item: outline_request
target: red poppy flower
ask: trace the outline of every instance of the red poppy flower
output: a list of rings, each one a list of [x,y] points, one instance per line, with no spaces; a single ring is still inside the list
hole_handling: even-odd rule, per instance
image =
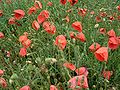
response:
[[[47,4],[48,6],[52,6],[53,4],[53,3],[49,1]]]
[[[26,85],[27,86],[23,86],[22,88],[19,89],[22,90],[30,90],[30,87]]]
[[[38,9],[42,9],[42,3],[39,1],[35,0],[34,5],[35,8]]]
[[[16,24],[15,19],[16,18],[12,17],[8,20],[8,24],[12,24],[10,25],[15,24]]]
[[[120,10],[120,6],[119,4],[116,8],[118,9],[119,12]]]
[[[73,23],[72,22],[72,27],[79,32],[82,32],[82,27],[81,22],[77,21]]]
[[[71,38],[75,38],[75,33],[71,31],[70,34],[70,36]]]
[[[71,63],[70,63],[67,62],[63,64],[63,66],[73,71],[76,69],[75,65]]]
[[[72,78],[68,81],[69,85],[69,89],[70,88],[74,90],[81,90],[82,88],[86,88],[84,89],[88,88],[88,84],[87,77],[83,75],[79,75],[81,76],[76,76]],[[79,89],[75,87],[77,86],[81,87]]]
[[[104,28],[100,28],[99,31],[101,34],[105,34],[106,33],[106,29]]]
[[[57,45],[59,49],[63,50],[66,46],[67,42],[67,41],[64,35],[59,35],[56,37],[55,44],[56,45]]]
[[[50,34],[55,34],[56,30],[56,27],[54,25],[47,21],[46,20],[43,24],[43,28],[46,29],[44,30]]]
[[[60,3],[64,5],[66,4],[67,0],[60,0]]]
[[[51,85],[50,88],[50,90],[58,90],[55,85]]]
[[[7,87],[7,83],[5,79],[4,78],[0,78],[0,86],[1,84],[2,88],[6,88]]]
[[[0,12],[0,18],[3,14],[3,11],[1,9]]]
[[[10,51],[7,51],[6,54],[7,57],[10,57]]]
[[[111,49],[117,49],[118,47],[118,39],[115,37],[110,37],[108,43],[108,47]]]
[[[23,47],[26,48],[30,47],[32,41],[30,39],[26,39],[28,40],[22,42]]]
[[[4,35],[1,31],[0,34],[0,38],[4,38]]]
[[[116,37],[116,34],[114,30],[113,29],[107,32],[107,33],[109,37]]]
[[[117,37],[118,41],[119,46],[120,44],[120,36]]]
[[[93,43],[89,48],[90,51],[93,52],[97,50],[101,47],[101,45],[97,43]]]
[[[44,10],[38,15],[37,19],[39,24],[43,23],[45,20],[49,18],[49,12],[46,10]]]
[[[116,19],[120,20],[120,15],[116,17],[118,18]]]
[[[107,13],[105,12],[100,12],[100,16],[102,17],[106,17],[107,15]]]
[[[115,18],[113,16],[109,16],[108,19],[113,21]]]
[[[96,16],[96,18],[95,16],[96,22],[101,22],[102,20],[100,16]]]
[[[77,2],[78,4],[78,0],[68,0],[68,1],[72,6],[76,4]]]
[[[23,42],[27,40],[28,39],[26,35],[21,35],[19,38],[19,42]]]
[[[32,27],[37,31],[38,31],[40,27],[39,23],[35,20],[32,22]]]
[[[18,10],[14,10],[14,16],[16,20],[19,20],[24,17],[25,13],[23,10],[19,9]]]
[[[4,71],[0,69],[0,75],[1,77],[4,73]]]
[[[110,71],[103,71],[103,73],[102,73],[104,78],[105,78],[109,80],[110,80],[111,76],[112,76],[112,72]]]
[[[87,12],[87,9],[83,8],[85,9],[79,8],[78,10],[78,14],[81,16],[85,16]]]
[[[85,67],[81,67],[75,70],[75,71],[79,77],[79,75],[83,75],[88,76],[88,72],[86,68]]]
[[[26,48],[21,48],[19,54],[19,55],[23,57],[27,55],[27,51]]]
[[[81,42],[85,42],[86,40],[85,35],[81,32],[77,34],[76,33],[76,38],[80,40]]]
[[[96,13],[93,11],[91,11],[90,14],[93,15]]]
[[[32,13],[36,13],[36,8],[32,6],[33,7],[29,8],[28,13],[30,16]]]
[[[96,59],[102,62],[105,61],[107,61],[108,57],[108,48],[106,47],[101,47],[94,53],[96,58]]]

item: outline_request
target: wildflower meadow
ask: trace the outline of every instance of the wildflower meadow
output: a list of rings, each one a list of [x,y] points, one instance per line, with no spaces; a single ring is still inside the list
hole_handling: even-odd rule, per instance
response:
[[[0,0],[0,90],[120,90],[120,0]]]

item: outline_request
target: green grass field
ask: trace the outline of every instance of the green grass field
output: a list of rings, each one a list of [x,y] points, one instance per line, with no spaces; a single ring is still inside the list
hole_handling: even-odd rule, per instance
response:
[[[37,3],[39,7],[38,1],[40,1],[42,5],[42,8],[34,8],[35,10],[32,14],[28,14],[31,7],[34,6],[35,0],[0,0],[0,70],[4,71],[3,75],[0,71],[0,90],[29,90],[29,89],[19,89],[25,86],[29,86],[31,90],[91,90],[120,90],[120,37],[120,21],[120,0],[78,0],[78,2],[73,5],[68,0],[64,6],[59,0],[38,0]],[[68,84],[68,81],[76,76],[80,76],[74,70],[70,70],[70,67],[65,66],[64,63],[70,63],[74,64],[76,68],[85,67],[88,72],[88,76],[84,76],[87,78],[88,88],[83,87],[84,85],[84,78],[80,81],[81,85],[76,85],[75,88],[77,89],[71,89]],[[105,54],[100,55],[104,60],[101,61],[96,58],[95,53],[89,50],[90,45],[95,42],[99,43],[102,47],[106,47],[108,54],[108,58],[104,59],[107,55]],[[81,22],[82,27],[82,33],[84,34],[86,40],[84,42],[76,36],[81,32],[81,31],[75,30],[76,27],[78,29],[79,26],[75,26],[75,28],[71,25],[77,21]],[[62,46],[55,44],[56,36],[62,35],[66,38],[66,44],[62,50],[61,48]],[[44,28],[43,23],[48,20],[49,22],[56,27],[56,31],[53,35],[49,33],[48,29]],[[43,10],[47,10],[49,13],[49,17],[44,19],[46,20],[41,23],[38,20],[38,16]],[[21,16],[22,18],[18,20],[16,19],[22,14],[15,15],[15,10],[17,10],[20,9],[24,11],[25,15]],[[20,42],[20,36],[25,35],[27,33],[27,40],[31,41],[31,43],[28,42]],[[116,34],[112,36],[108,35],[108,31],[112,30],[113,29]],[[113,72],[104,76],[102,73],[104,71],[108,71]],[[9,20],[12,16],[16,21],[11,24]],[[70,32],[74,32],[74,38],[71,39]],[[57,89],[50,89],[51,84],[52,85],[56,86]],[[111,37],[114,37],[111,39],[111,48],[108,43]],[[21,47],[28,51],[27,52],[23,51],[20,52]],[[118,48],[112,49],[113,45],[117,45]],[[59,41],[58,39],[58,44],[64,43],[65,41]],[[106,31],[100,31],[100,28],[104,28]],[[36,20],[36,24],[32,25],[34,20]],[[51,29],[53,26],[47,26]],[[1,33],[5,34],[3,37]],[[26,43],[29,45],[25,47]],[[112,41],[115,38],[116,41]],[[83,76],[86,74],[82,74]]]

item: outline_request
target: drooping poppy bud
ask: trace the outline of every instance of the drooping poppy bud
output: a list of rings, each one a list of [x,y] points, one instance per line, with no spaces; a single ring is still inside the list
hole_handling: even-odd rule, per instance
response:
[[[77,69],[74,71],[78,74],[76,75],[83,75],[88,76],[88,72],[86,68],[85,67],[81,67]]]
[[[97,50],[101,47],[101,45],[97,43],[93,43],[89,48],[90,51],[93,52]]]
[[[87,77],[84,75],[79,75],[81,76],[76,76],[72,78],[68,81],[69,85],[69,89],[70,88],[74,90],[81,90],[81,88],[85,88],[84,89],[88,88],[88,84]],[[77,88],[78,86],[79,88],[80,89]],[[77,87],[76,88],[76,86],[77,86]]]
[[[39,23],[35,20],[32,22],[32,27],[37,31],[38,31],[40,27]]]
[[[81,42],[85,42],[86,40],[85,35],[81,32],[77,34],[76,35],[76,39],[80,40]]]
[[[19,54],[20,56],[25,57],[27,55],[27,51],[26,48],[21,48]]]
[[[50,90],[58,90],[56,86],[55,85],[51,85],[50,88]]]
[[[14,18],[17,20],[19,20],[24,17],[25,13],[23,10],[19,9],[18,10],[14,10]]]
[[[108,48],[106,47],[100,47],[94,54],[97,60],[101,61],[101,62],[109,60],[108,59]]]
[[[75,65],[71,63],[70,63],[67,62],[63,64],[63,66],[73,71],[76,69]]]
[[[72,22],[72,27],[79,32],[82,32],[82,27],[81,22],[77,21],[73,23]]]
[[[57,45],[59,49],[64,50],[65,46],[66,48],[67,41],[64,35],[59,35],[56,37],[55,44],[56,45]]]
[[[111,49],[117,49],[119,44],[118,45],[118,41],[117,37],[110,37],[108,43],[108,47]]]
[[[25,86],[24,86],[18,90],[31,90],[29,86],[27,85]]]

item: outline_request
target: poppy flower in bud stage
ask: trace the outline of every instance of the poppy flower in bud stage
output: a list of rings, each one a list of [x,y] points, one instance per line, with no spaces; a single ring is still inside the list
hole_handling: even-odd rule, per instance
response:
[[[12,17],[8,20],[8,24],[12,25],[17,23],[15,21],[17,20],[13,17]]]
[[[4,38],[5,37],[3,33],[1,31],[0,33],[0,38]]]
[[[118,47],[119,46],[117,37],[110,37],[108,43],[108,47],[111,49],[117,49]]]
[[[2,88],[6,88],[7,87],[7,83],[5,79],[4,78],[0,78],[0,86],[1,84]]]
[[[91,52],[95,52],[97,50],[101,47],[101,45],[97,43],[93,43],[89,48],[89,49]]]
[[[55,85],[51,85],[50,88],[50,90],[58,90],[56,86]]]
[[[73,90],[81,90],[82,88],[87,89],[88,88],[88,84],[87,77],[84,75],[79,75],[81,76],[76,76],[72,78],[68,81],[69,85],[69,89],[70,88]],[[81,87],[79,88],[75,87],[77,86]]]
[[[99,31],[101,34],[105,34],[106,33],[106,29],[104,28],[100,28]]]
[[[23,42],[27,40],[28,39],[26,35],[21,35],[19,38],[19,42]]]
[[[85,16],[87,12],[87,9],[83,8],[85,9],[79,8],[78,10],[78,14],[81,16]]]
[[[68,1],[72,6],[78,3],[78,0],[68,0]]]
[[[120,6],[119,4],[116,8],[118,9],[119,12],[120,10]]]
[[[42,3],[39,1],[35,0],[34,5],[35,8],[38,9],[42,9]]]
[[[31,15],[32,13],[36,13],[36,9],[33,5],[30,9],[29,7],[28,14]]]
[[[102,20],[100,16],[96,16],[95,18],[96,22],[101,22]]]
[[[71,38],[75,38],[75,33],[71,31],[70,34],[70,36]]]
[[[63,64],[63,66],[73,71],[76,69],[75,65],[71,63],[70,63],[67,62]]]
[[[18,90],[31,90],[29,86],[25,85],[27,86],[24,86]]]
[[[114,30],[113,29],[107,32],[107,33],[109,37],[116,37],[116,34]]]
[[[75,70],[75,71],[79,77],[79,75],[83,75],[88,76],[88,72],[86,68],[85,67],[81,67]]]
[[[4,73],[4,71],[0,69],[0,75],[1,77]]]
[[[32,23],[33,30],[34,28],[37,32],[38,31],[40,27],[39,23],[35,20],[32,22]]]
[[[60,0],[60,3],[64,5],[66,4],[67,0]]]
[[[73,28],[79,32],[82,32],[82,27],[81,22],[77,21],[73,23],[72,24],[72,28]]]
[[[0,18],[3,14],[3,11],[1,9],[0,12]]]
[[[110,71],[103,71],[102,75],[104,75],[102,76],[108,80],[110,80],[111,76],[112,76],[112,72]]]
[[[23,47],[26,48],[30,47],[32,41],[30,39],[26,39],[28,40],[22,42]]]
[[[108,48],[106,47],[100,47],[94,54],[97,60],[101,61],[101,62],[109,60],[108,59]]]
[[[37,20],[39,24],[43,23],[45,20],[49,18],[49,12],[46,10],[44,10],[38,15]]]
[[[26,48],[21,48],[19,54],[20,56],[25,57],[27,55],[27,51]]]
[[[54,25],[47,21],[46,20],[43,24],[43,26],[44,30],[50,34],[55,34],[56,30],[56,27]]]
[[[17,20],[19,20],[24,17],[25,13],[23,10],[19,9],[18,10],[14,10],[14,18]]]
[[[66,48],[67,41],[64,35],[58,35],[56,38],[55,43],[53,43],[57,46],[59,46],[57,47],[61,50],[64,50],[65,46]]]
[[[76,35],[76,39],[80,40],[81,42],[85,42],[86,40],[85,35],[81,32],[77,34]]]

